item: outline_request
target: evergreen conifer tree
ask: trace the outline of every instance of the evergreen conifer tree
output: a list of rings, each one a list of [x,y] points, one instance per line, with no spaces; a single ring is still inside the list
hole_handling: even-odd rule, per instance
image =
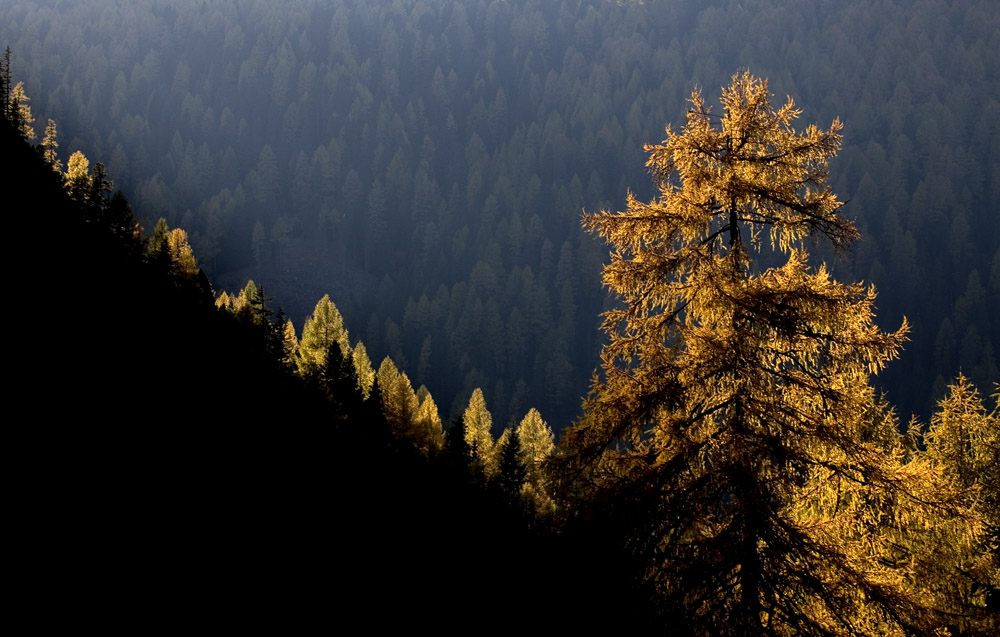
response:
[[[338,342],[332,340],[329,345],[322,377],[329,398],[336,407],[335,412],[342,421],[352,422],[359,418],[362,413],[364,399],[357,385],[357,380],[349,354],[345,355]]]
[[[149,262],[165,274],[170,272],[172,265],[172,261],[168,239],[170,230],[165,219],[161,217],[157,222],[147,245],[146,255]]]
[[[523,459],[521,440],[517,428],[510,428],[505,440],[498,453],[499,458],[498,479],[500,488],[509,502],[516,502],[520,500],[521,493],[527,474]]]
[[[455,418],[445,437],[445,449],[446,457],[451,463],[466,466],[469,462],[471,458],[471,449],[467,440],[464,419],[460,418]]]

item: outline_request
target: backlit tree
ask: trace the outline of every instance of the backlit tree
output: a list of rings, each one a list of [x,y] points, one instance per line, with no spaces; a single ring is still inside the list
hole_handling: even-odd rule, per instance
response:
[[[949,585],[940,595],[958,616],[954,622],[966,634],[976,634],[975,629],[981,624],[986,634],[994,634],[1000,627],[1000,406],[996,402],[991,410],[986,409],[975,386],[963,375],[959,375],[939,404],[924,440],[927,447],[923,453],[943,478],[956,483],[984,524],[986,532],[978,538],[979,542],[967,547],[955,542],[955,538],[943,533],[931,538],[939,541],[927,544],[928,567],[927,581]],[[942,575],[942,571],[962,574],[952,582]],[[985,607],[992,616],[981,620],[976,611]],[[993,399],[1000,399],[1000,392]]]
[[[44,160],[57,172],[62,173],[62,168],[61,160],[58,157],[56,149],[58,148],[56,125],[52,119],[48,119],[41,145]]]
[[[299,370],[302,375],[308,377],[318,373],[325,367],[330,344],[337,341],[344,355],[350,355],[350,348],[347,331],[344,325],[342,316],[328,295],[324,295],[317,303],[312,314],[306,319],[299,347],[299,356],[298,360]]]
[[[880,530],[885,523],[867,504],[878,493],[898,500],[891,523],[948,509],[949,502],[902,464],[900,456],[864,439],[865,415],[875,399],[868,379],[896,356],[908,330],[905,322],[895,333],[882,333],[873,322],[874,289],[834,282],[824,265],[809,266],[806,239],[827,239],[839,248],[858,236],[853,224],[837,213],[842,204],[827,185],[828,163],[841,146],[841,122],[799,133],[791,125],[799,113],[790,100],[775,110],[766,82],[743,71],[722,91],[722,117],[714,115],[696,90],[682,132],[667,127],[664,143],[645,146],[659,194],[647,204],[628,194],[626,211],[586,215],[584,227],[601,235],[613,249],[602,280],[622,303],[604,315],[603,375],[595,378],[584,417],[565,436],[567,474],[576,478],[569,493],[585,493],[627,528],[628,548],[645,567],[642,580],[655,594],[666,623],[694,634],[883,634],[927,628],[939,620],[915,587],[909,586],[905,564]]]
[[[465,427],[465,439],[474,456],[481,462],[488,477],[492,478],[492,470],[495,466],[493,460],[495,443],[492,434],[492,416],[487,408],[484,395],[480,388],[476,388],[471,396],[467,407],[463,413],[463,420]]]

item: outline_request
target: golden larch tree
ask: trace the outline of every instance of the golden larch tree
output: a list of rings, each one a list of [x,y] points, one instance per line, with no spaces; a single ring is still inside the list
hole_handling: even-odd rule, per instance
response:
[[[869,377],[897,356],[907,332],[907,324],[888,334],[874,323],[874,288],[835,282],[824,265],[809,265],[806,239],[826,239],[841,248],[858,236],[853,224],[838,213],[842,204],[828,186],[828,162],[841,147],[841,122],[799,133],[792,126],[799,113],[790,98],[781,108],[772,108],[767,82],[742,71],[722,93],[722,117],[713,114],[696,90],[682,131],[667,127],[663,143],[645,146],[658,195],[648,204],[628,195],[625,211],[585,215],[584,227],[601,235],[613,248],[602,281],[621,301],[602,321],[608,339],[583,418],[565,433],[563,475],[572,477],[568,493],[581,494],[627,529],[627,548],[645,567],[642,580],[656,596],[665,623],[681,633],[725,635],[784,634],[888,634],[931,627],[940,620],[909,580],[904,563],[881,530],[889,521],[871,511],[872,495],[892,494],[898,518],[920,515],[915,503],[943,511],[951,504],[903,465],[900,454],[866,439],[874,396]]]

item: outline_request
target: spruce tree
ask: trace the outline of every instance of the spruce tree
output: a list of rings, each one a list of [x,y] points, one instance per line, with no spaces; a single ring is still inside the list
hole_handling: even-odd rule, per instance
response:
[[[335,412],[340,420],[348,423],[358,421],[362,414],[364,399],[357,385],[357,380],[349,354],[345,356],[340,347],[339,343],[333,341],[329,344],[325,364],[321,376],[329,399],[335,406]]]
[[[525,483],[527,472],[523,462],[521,441],[517,428],[511,428],[508,435],[498,453],[499,457],[498,480],[500,488],[509,502],[519,502],[522,488]]]
[[[714,116],[696,90],[682,132],[667,127],[664,143],[646,147],[658,195],[647,204],[628,194],[626,211],[586,215],[584,225],[607,240],[613,249],[602,279],[622,303],[604,315],[603,328],[609,340],[602,353],[603,376],[595,378],[584,416],[565,436],[567,475],[574,479],[568,494],[584,492],[626,529],[626,548],[645,565],[642,580],[655,594],[666,624],[692,634],[886,634],[933,629],[941,619],[920,589],[907,583],[907,563],[880,531],[883,520],[864,502],[871,494],[899,500],[897,525],[907,524],[951,503],[904,468],[898,454],[887,454],[862,438],[863,416],[875,399],[868,378],[896,357],[907,332],[906,323],[894,333],[880,332],[873,319],[874,289],[834,282],[824,265],[810,267],[805,241],[825,239],[840,248],[859,234],[838,212],[842,204],[827,185],[828,162],[841,146],[841,123],[798,133],[791,124],[799,114],[792,101],[773,109],[767,83],[742,71],[722,93],[722,117]]]

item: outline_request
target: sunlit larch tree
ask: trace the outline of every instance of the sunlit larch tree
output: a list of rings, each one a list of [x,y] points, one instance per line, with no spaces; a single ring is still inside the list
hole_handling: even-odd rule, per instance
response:
[[[604,316],[603,376],[595,378],[584,416],[565,436],[567,474],[576,478],[569,493],[585,493],[627,527],[627,549],[646,567],[641,578],[655,595],[665,623],[698,634],[890,634],[931,629],[942,621],[925,595],[907,579],[907,563],[879,530],[885,521],[865,508],[863,494],[889,492],[902,501],[894,514],[905,519],[945,510],[954,503],[927,486],[899,460],[861,437],[862,416],[875,400],[868,379],[896,357],[908,328],[885,334],[873,323],[874,289],[832,280],[825,266],[810,267],[805,241],[826,239],[839,248],[858,236],[853,224],[837,213],[842,205],[827,184],[828,162],[841,146],[841,123],[799,133],[791,125],[799,114],[791,99],[775,110],[766,82],[742,71],[722,93],[722,117],[713,114],[696,90],[682,132],[667,126],[665,142],[645,147],[658,195],[648,204],[628,195],[626,211],[586,215],[584,225],[607,240],[613,250],[602,280],[622,302]]]
[[[439,452],[444,447],[444,433],[437,405],[428,391],[422,398],[415,418],[414,429],[417,435],[416,446],[426,455]]]
[[[430,453],[432,447],[436,448],[436,441],[428,440],[427,429],[418,421],[421,403],[413,389],[412,384],[405,372],[400,372],[392,360],[387,356],[383,360],[376,374],[378,387],[382,403],[382,411],[393,435],[399,440],[404,440],[425,454]]]
[[[91,182],[89,161],[81,151],[75,151],[69,158],[64,179],[67,189],[72,197],[80,202],[86,202],[91,186]]]
[[[179,275],[188,278],[192,278],[196,277],[198,273],[198,269],[192,249],[189,243],[186,231],[180,228],[173,228],[168,235],[167,243],[175,272]]]
[[[959,375],[940,402],[924,439],[927,448],[921,455],[929,460],[941,476],[959,488],[976,514],[974,521],[984,525],[984,534],[975,537],[972,543],[962,542],[961,537],[939,530],[923,540],[925,572],[922,579],[934,584],[938,594],[954,614],[953,624],[964,634],[995,634],[1000,627],[1000,405],[1000,385],[994,397],[994,408],[988,411],[974,385],[963,375]],[[956,572],[960,577],[948,577]]]
[[[41,145],[43,159],[57,172],[62,173],[62,164],[58,156],[56,149],[58,148],[56,124],[52,119],[48,119]]]
[[[29,142],[35,138],[35,132],[33,126],[34,118],[28,103],[30,99],[26,94],[23,87],[23,82],[18,82],[11,91],[10,104],[9,110],[13,116],[13,120],[22,136]]]
[[[344,325],[342,316],[328,295],[324,295],[317,303],[312,314],[307,318],[305,322],[299,347],[299,357],[298,361],[300,373],[304,376],[311,376],[318,373],[325,367],[327,354],[331,343],[336,342],[340,345],[342,353],[346,356],[350,354],[350,348],[347,331]]]
[[[550,487],[545,463],[555,451],[554,434],[537,410],[532,407],[516,427],[520,443],[520,457],[526,471],[525,481],[522,490],[524,496],[532,501],[537,512],[551,512],[554,508],[555,504],[549,493]]]
[[[354,347],[352,353],[352,358],[358,382],[359,388],[365,400],[369,399],[375,379],[375,372],[372,366],[365,347],[363,343],[359,341]]]
[[[463,411],[463,420],[465,428],[465,439],[468,444],[472,454],[477,458],[484,468],[487,478],[491,478],[496,467],[492,460],[494,453],[494,440],[492,436],[492,416],[487,408],[484,395],[480,388],[476,388],[471,395],[467,408]]]
[[[292,321],[289,318],[283,326],[282,337],[283,351],[284,355],[282,360],[284,365],[291,370],[296,370],[299,353],[299,341]]]

